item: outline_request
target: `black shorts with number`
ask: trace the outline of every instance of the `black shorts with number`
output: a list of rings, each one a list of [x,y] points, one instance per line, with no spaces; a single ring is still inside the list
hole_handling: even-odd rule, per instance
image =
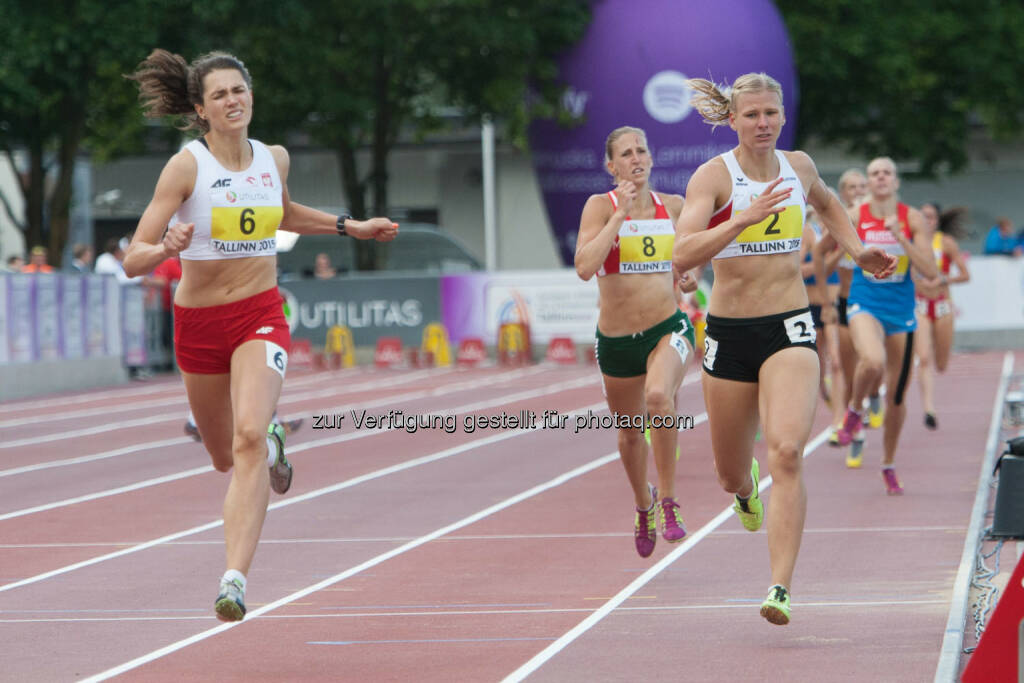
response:
[[[790,347],[806,347],[816,351],[816,335],[809,307],[767,316],[751,318],[724,318],[709,314],[706,319],[703,363],[704,371],[715,377],[746,382],[757,382],[760,368],[766,359],[780,350]]]

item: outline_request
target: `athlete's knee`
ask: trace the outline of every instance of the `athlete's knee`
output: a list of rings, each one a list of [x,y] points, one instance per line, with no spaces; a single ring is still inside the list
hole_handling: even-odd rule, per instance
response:
[[[726,492],[732,494],[736,494],[745,488],[750,481],[750,473],[747,471],[741,473],[733,472],[724,473],[720,470],[717,474],[719,483],[722,489]]]
[[[769,460],[773,477],[798,476],[802,463],[802,449],[799,443],[789,440],[784,440],[769,445]]]
[[[258,454],[262,454],[265,447],[266,439],[266,427],[259,428],[254,425],[240,423],[235,426],[232,445],[232,449],[233,455],[245,457],[249,455]]]
[[[935,368],[938,372],[945,372],[948,366],[949,361],[948,357],[942,358],[936,357],[934,364]]]
[[[634,429],[620,429],[618,433],[618,443],[620,452],[627,452],[640,447],[645,441],[642,431]]]
[[[651,415],[671,415],[674,409],[674,398],[660,387],[647,387],[645,391],[645,402],[647,410]]]
[[[859,366],[865,374],[871,377],[880,377],[884,371],[884,357],[877,355],[863,355],[859,361]]]
[[[228,452],[209,453],[210,454],[213,467],[216,471],[224,473],[228,472],[232,469],[233,463],[232,453]]]

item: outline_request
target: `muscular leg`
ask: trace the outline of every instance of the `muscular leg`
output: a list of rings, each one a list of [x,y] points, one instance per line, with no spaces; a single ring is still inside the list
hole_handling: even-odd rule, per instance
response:
[[[859,412],[864,400],[873,388],[877,389],[881,382],[886,361],[884,334],[881,323],[868,313],[860,313],[849,318],[850,335],[857,357],[857,362],[850,404],[851,409]]]
[[[817,400],[816,383],[818,373],[817,358],[810,349],[795,347],[782,350],[768,358],[762,366],[759,375],[759,406],[765,429],[765,438],[768,449],[767,464],[773,480],[767,531],[773,584],[790,587],[797,555],[800,547],[806,512],[807,498],[802,476],[803,451],[810,434]]]
[[[934,358],[933,351],[933,332],[931,320],[925,315],[917,315],[917,329],[914,340],[914,348],[918,363],[920,391],[924,412],[934,414],[935,412],[933,387],[934,381],[932,366]]]
[[[267,430],[278,400],[283,380],[279,373],[267,366],[265,342],[255,340],[244,343],[235,350],[231,364],[231,404],[234,410],[234,421],[232,438],[233,474],[224,503],[224,511],[227,567],[247,574],[256,549],[266,512],[269,495],[269,481],[266,438]]]
[[[897,445],[906,414],[905,394],[910,381],[911,367],[908,356],[913,352],[908,346],[912,341],[906,332],[887,336],[885,340],[886,356],[886,385],[891,388],[886,394],[886,418],[883,428],[883,466],[893,464]]]
[[[674,425],[676,412],[675,397],[693,353],[687,341],[687,363],[685,367],[679,354],[670,344],[670,336],[665,336],[660,340],[652,353],[648,356],[645,386],[645,401],[647,412],[652,417],[656,415],[671,419],[669,425]],[[675,498],[675,483],[676,461],[675,456],[679,441],[678,430],[673,426],[651,429],[651,444],[659,481],[658,486],[661,497]]]
[[[228,472],[233,465],[232,448],[233,421],[230,377],[228,373],[212,375],[184,373],[182,374],[192,415],[201,435],[203,444],[210,456],[215,469],[222,472]]]
[[[737,381],[715,377],[704,372],[702,381],[705,404],[707,409],[712,448],[717,473],[720,484],[725,491],[748,498],[753,492],[750,470],[752,461],[754,439],[759,426],[758,397],[758,383]]]
[[[934,321],[934,365],[937,372],[945,372],[948,365],[954,338],[954,314],[948,314]]]
[[[841,359],[839,349],[839,332],[841,328],[837,325],[825,325],[823,339],[819,338],[819,347],[824,346],[826,350],[826,362],[830,372],[831,380],[830,400],[832,412],[832,426],[841,426],[849,398],[845,374],[841,366]]]
[[[634,495],[637,509],[648,509],[652,503],[647,478],[647,448],[642,429],[624,428],[618,430],[618,446],[621,460]],[[603,375],[606,398],[611,412],[619,415],[628,416],[643,414],[645,408],[644,404],[645,376],[639,376],[623,378]]]
[[[845,386],[845,390],[842,404],[844,413],[846,406],[852,404],[852,395],[857,361],[857,357],[851,337],[849,327],[840,325],[838,329],[838,337],[839,359]],[[837,424],[841,424],[842,416]]]

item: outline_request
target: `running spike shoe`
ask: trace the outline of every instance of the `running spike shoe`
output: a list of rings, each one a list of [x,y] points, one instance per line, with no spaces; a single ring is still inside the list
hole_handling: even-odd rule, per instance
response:
[[[222,579],[220,583],[220,591],[215,603],[215,610],[217,618],[225,622],[241,621],[246,613],[246,608],[244,604],[244,589],[241,582],[237,579],[231,581]]]
[[[288,491],[292,482],[293,470],[292,466],[285,456],[284,448],[285,438],[285,429],[281,424],[271,423],[268,427],[268,434],[276,444],[277,454],[275,462],[269,467],[271,488],[278,494],[282,494]]]
[[[665,540],[670,543],[677,543],[683,540],[687,534],[684,523],[680,511],[680,507],[674,498],[666,498],[661,499],[658,509],[662,530],[662,534]]]
[[[771,623],[777,625],[788,625],[791,615],[790,594],[787,588],[777,584],[771,587],[768,596],[762,604],[760,610],[761,616]]]
[[[651,555],[654,549],[657,537],[656,530],[657,507],[658,493],[656,487],[648,484],[649,490],[652,500],[651,506],[646,510],[636,509],[634,528],[636,550],[641,557],[647,557]]]
[[[751,473],[753,488],[749,497],[745,500],[741,499],[737,493],[735,497],[733,508],[744,527],[749,531],[756,532],[762,526],[764,514],[763,505],[759,498],[759,465],[756,458],[752,460]]]
[[[904,490],[893,468],[887,467],[882,469],[882,476],[885,483],[887,494],[891,496],[894,495],[902,495]]]

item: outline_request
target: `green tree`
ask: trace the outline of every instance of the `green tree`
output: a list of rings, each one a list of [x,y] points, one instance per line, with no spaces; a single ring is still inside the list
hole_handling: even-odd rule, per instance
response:
[[[919,161],[922,175],[959,171],[966,165],[970,131],[979,124],[997,139],[1019,134],[1024,118],[1024,90],[1020,85],[1020,67],[1024,50],[1024,5],[996,0],[935,0],[929,3],[900,5],[882,0],[777,0],[794,48],[800,85],[798,135],[801,140],[813,139],[842,146],[866,157],[883,155]]]
[[[527,108],[527,84],[534,84],[545,96],[531,100],[537,108],[554,103],[557,55],[581,37],[590,17],[586,0],[504,2],[497,0],[383,0],[371,3],[340,3],[335,0],[319,0],[303,3],[268,3],[251,14],[260,18],[259,23],[239,24],[233,42],[253,72],[260,111],[253,130],[280,134],[297,128],[336,153],[350,211],[358,217],[388,214],[388,155],[401,134],[418,138],[443,126],[437,114],[439,105],[458,105],[470,120],[490,113],[511,124],[511,130],[521,132],[532,111]],[[376,266],[376,244],[357,242],[357,267],[370,270]],[[357,150],[368,147],[372,153],[368,170],[357,168]]]
[[[0,152],[21,172],[18,185],[26,206],[24,221],[12,211],[10,198],[0,194],[0,208],[25,233],[28,244],[48,243],[51,256],[58,264],[68,235],[68,221],[75,159],[84,151],[99,160],[141,150],[146,126],[136,101],[137,93],[121,76],[132,69],[155,47],[162,44],[178,50],[214,31],[195,21],[184,23],[194,3],[189,0],[77,0],[73,2],[0,0],[0,90]],[[16,151],[22,151],[26,159],[23,169],[15,162]]]

